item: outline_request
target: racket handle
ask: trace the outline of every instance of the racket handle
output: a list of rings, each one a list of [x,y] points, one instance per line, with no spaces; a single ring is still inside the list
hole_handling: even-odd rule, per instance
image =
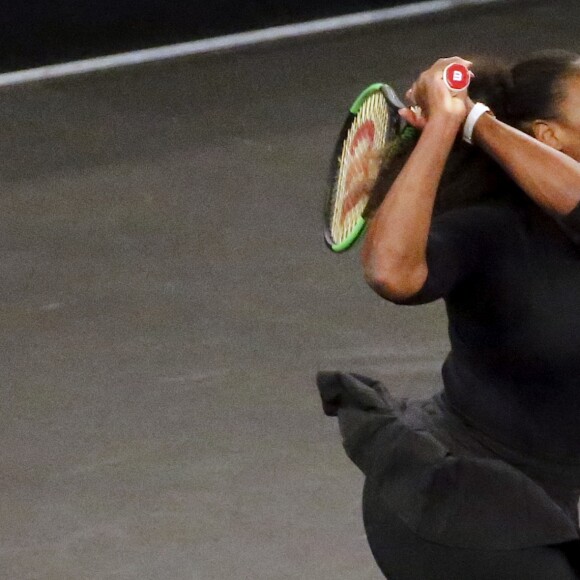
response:
[[[472,75],[468,68],[461,64],[457,63],[453,63],[446,67],[443,72],[443,80],[452,93],[457,93],[467,89],[471,81]]]

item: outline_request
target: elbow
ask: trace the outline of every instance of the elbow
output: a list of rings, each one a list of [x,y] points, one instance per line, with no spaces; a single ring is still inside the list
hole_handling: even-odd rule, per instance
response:
[[[382,297],[394,303],[402,303],[408,300],[417,294],[423,287],[427,279],[427,267],[425,263],[418,266],[411,267],[398,264],[387,264],[378,269],[375,268],[365,267],[365,280],[374,291]]]

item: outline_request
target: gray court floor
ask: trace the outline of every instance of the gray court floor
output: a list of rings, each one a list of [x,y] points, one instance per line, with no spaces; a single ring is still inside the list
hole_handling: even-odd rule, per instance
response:
[[[329,254],[322,244],[320,212],[330,152],[349,101],[370,81],[389,81],[402,93],[415,74],[439,55],[501,54],[510,58],[538,48],[559,46],[580,50],[578,0],[557,0],[466,10],[452,14],[253,48],[5,89],[0,92],[0,377],[1,399],[0,494],[0,578],[10,580],[242,580],[377,580],[381,577],[368,551],[360,516],[361,476],[343,453],[335,421],[323,417],[312,378],[320,368],[354,369],[386,380],[396,394],[419,397],[440,388],[439,369],[448,345],[442,305],[402,309],[380,301],[363,283],[356,252],[340,257]]]

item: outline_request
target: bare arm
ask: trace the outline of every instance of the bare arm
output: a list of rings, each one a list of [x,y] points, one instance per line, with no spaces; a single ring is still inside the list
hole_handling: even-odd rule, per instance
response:
[[[569,214],[580,202],[580,162],[499,121],[490,115],[483,115],[477,123],[473,134],[474,142],[498,162],[530,198],[547,211],[561,215]]]
[[[366,280],[376,292],[387,299],[400,300],[411,296],[420,290],[427,278],[426,247],[437,189],[444,167],[462,121],[443,115],[433,117],[426,125],[410,158],[392,186],[387,196],[370,223],[361,253]]]
[[[460,59],[442,59],[422,75],[415,85],[416,96],[427,115],[421,136],[413,152],[370,223],[365,239],[362,252],[362,261],[367,282],[379,295],[392,300],[403,300],[416,294],[422,287],[428,275],[426,252],[428,237],[436,194],[442,173],[458,131],[466,115],[465,100],[452,97],[442,80],[442,69],[451,62],[469,63]]]

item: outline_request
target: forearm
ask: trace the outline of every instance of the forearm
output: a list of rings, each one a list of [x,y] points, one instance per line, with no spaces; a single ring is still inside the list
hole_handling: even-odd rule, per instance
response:
[[[474,142],[498,162],[530,198],[549,212],[561,215],[568,215],[580,202],[580,164],[570,157],[511,127],[489,115],[483,115],[476,124],[473,135]]]
[[[429,121],[408,161],[391,188],[369,225],[362,252],[362,260],[367,281],[381,295],[390,299],[401,299],[411,296],[421,288],[427,276],[426,250],[434,203],[441,176],[460,124],[457,119],[446,116],[439,116]]]

